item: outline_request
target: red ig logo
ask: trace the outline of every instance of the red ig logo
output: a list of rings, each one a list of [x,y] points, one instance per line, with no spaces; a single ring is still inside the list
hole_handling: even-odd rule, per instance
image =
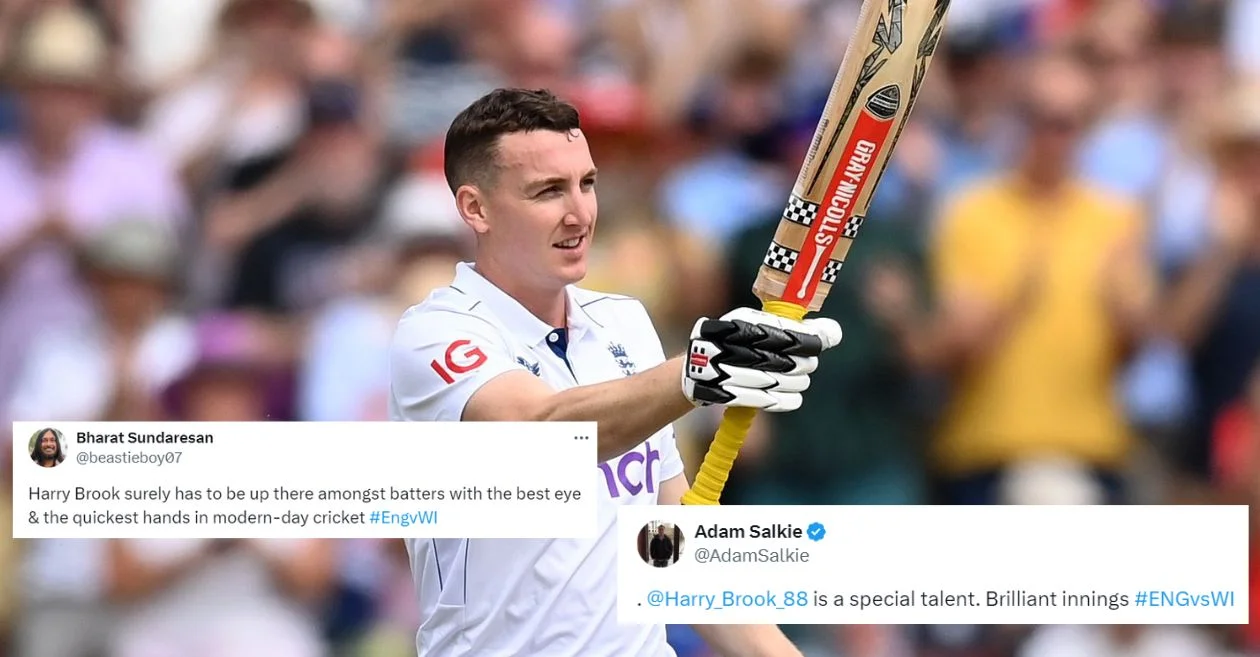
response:
[[[444,360],[444,365],[435,359],[430,364],[433,370],[448,384],[454,384],[452,373],[463,374],[473,370],[485,363],[487,358],[483,351],[478,347],[464,348],[471,344],[471,340],[461,339],[451,343],[445,351]]]

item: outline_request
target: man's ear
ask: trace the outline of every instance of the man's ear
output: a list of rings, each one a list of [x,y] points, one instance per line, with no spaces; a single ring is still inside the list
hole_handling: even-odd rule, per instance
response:
[[[455,197],[457,208],[464,222],[478,235],[486,234],[490,230],[482,191],[477,186],[467,184],[461,186],[456,190]]]

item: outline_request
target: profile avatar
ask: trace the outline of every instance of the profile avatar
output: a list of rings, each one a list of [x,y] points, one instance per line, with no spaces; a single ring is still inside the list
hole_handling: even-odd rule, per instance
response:
[[[678,562],[682,550],[683,540],[682,532],[675,524],[657,521],[649,523],[642,528],[638,535],[638,550],[645,563],[657,568],[663,568]]]
[[[45,428],[35,433],[30,440],[30,453],[32,461],[41,467],[50,468],[59,465],[65,458],[65,451],[62,444],[62,436],[58,430],[51,428]]]

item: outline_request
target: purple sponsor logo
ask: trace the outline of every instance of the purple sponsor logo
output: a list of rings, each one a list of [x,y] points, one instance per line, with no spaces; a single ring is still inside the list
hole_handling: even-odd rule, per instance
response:
[[[603,473],[610,497],[616,499],[624,492],[632,496],[642,493],[654,494],[656,490],[655,478],[660,465],[661,453],[648,442],[638,448],[622,455],[616,462],[610,461],[600,463],[599,468]]]

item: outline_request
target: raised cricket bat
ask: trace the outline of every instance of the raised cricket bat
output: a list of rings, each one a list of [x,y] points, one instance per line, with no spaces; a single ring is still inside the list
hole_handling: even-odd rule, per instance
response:
[[[874,193],[920,91],[942,33],[950,0],[863,0],[855,30],[774,237],[761,264],[753,288],[765,311],[798,320],[821,307],[858,235]],[[728,407],[695,480],[682,502],[691,505],[716,505],[757,410]]]

